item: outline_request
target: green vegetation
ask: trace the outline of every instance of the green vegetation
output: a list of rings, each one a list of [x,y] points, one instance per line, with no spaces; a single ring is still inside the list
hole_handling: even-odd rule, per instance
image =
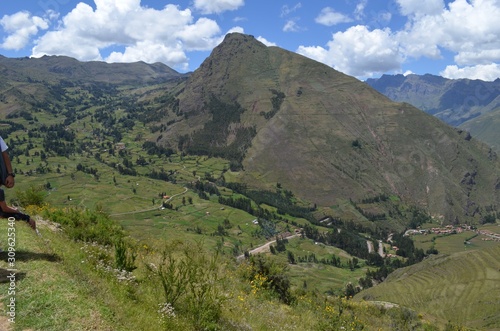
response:
[[[314,330],[336,330],[340,327],[371,330],[399,325],[412,325],[415,330],[438,330],[413,312],[399,307],[385,308],[354,302],[342,297],[325,296],[291,284],[287,265],[269,256],[258,255],[238,264],[215,248],[209,250],[199,241],[173,241],[166,243],[136,242],[136,268],[132,271],[118,269],[113,262],[118,252],[107,245],[71,239],[66,233],[67,224],[62,232],[53,222],[37,219],[42,237],[38,237],[31,229],[23,224],[16,224],[16,266],[17,270],[15,329],[56,330],[83,330],[87,329],[108,330],[204,330],[274,329],[285,325],[291,329]],[[7,233],[8,222],[1,222],[0,233]],[[9,284],[1,284],[0,290],[6,294]],[[4,295],[4,305],[10,299]],[[5,327],[14,326],[5,321]],[[6,268],[6,261],[0,267]],[[1,253],[6,260],[7,254]]]
[[[432,315],[413,301],[403,305],[351,300],[381,286],[401,268],[428,268],[426,255],[449,253],[471,248],[481,252],[488,245],[470,233],[426,240],[402,236],[407,227],[427,227],[444,213],[446,222],[456,222],[449,216],[464,212],[464,222],[496,226],[496,196],[491,194],[498,164],[484,155],[482,146],[405,105],[397,105],[380,98],[358,82],[318,64],[256,43],[253,38],[232,36],[234,43],[247,46],[220,52],[233,55],[207,64],[187,80],[167,74],[153,84],[149,75],[141,80],[137,67],[133,77],[99,75],[92,63],[86,71],[96,74],[83,83],[60,74],[80,70],[65,58],[57,72],[43,71],[44,64],[31,69],[39,81],[23,81],[30,76],[20,69],[17,77],[2,77],[1,132],[8,144],[16,175],[15,190],[6,190],[7,199],[37,219],[43,237],[37,237],[26,225],[16,225],[19,276],[16,328],[40,330],[270,330],[284,328],[300,330],[379,329],[447,330],[467,322]],[[7,233],[8,221],[0,224],[0,233]],[[412,296],[418,298],[419,286],[412,286]],[[481,280],[479,271],[472,276]]]
[[[240,116],[245,111],[239,104],[229,105],[212,96],[206,106],[213,118],[204,124],[203,129],[196,132],[191,136],[187,135],[181,137],[178,144],[179,149],[190,154],[199,155],[206,155],[225,158],[231,161],[231,170],[236,171],[241,169],[241,163],[247,149],[251,144],[252,139],[256,133],[255,127],[239,127],[231,130],[231,124],[240,124]],[[228,144],[228,138],[230,134],[234,136],[233,141]]]
[[[500,109],[496,108],[477,117],[472,118],[460,125],[460,129],[461,128],[470,132],[472,136],[484,141],[489,144],[494,152],[499,153],[500,151],[500,138],[497,128],[500,123]]]

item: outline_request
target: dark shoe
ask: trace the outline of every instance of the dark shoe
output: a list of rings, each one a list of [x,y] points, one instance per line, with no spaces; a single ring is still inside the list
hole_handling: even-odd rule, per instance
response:
[[[36,222],[32,219],[30,218],[28,221],[29,226],[34,230],[37,231],[36,224]]]

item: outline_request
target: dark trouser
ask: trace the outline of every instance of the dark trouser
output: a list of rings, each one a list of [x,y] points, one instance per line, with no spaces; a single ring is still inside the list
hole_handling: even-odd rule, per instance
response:
[[[3,212],[0,208],[0,217],[5,218],[13,217],[16,220],[22,220],[27,222],[30,220],[30,216],[29,215],[18,212],[17,213],[13,213]]]

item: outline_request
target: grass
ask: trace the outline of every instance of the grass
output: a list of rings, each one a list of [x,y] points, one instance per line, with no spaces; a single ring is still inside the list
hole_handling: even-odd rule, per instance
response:
[[[500,151],[499,140],[500,136],[499,136],[497,128],[500,123],[499,117],[500,109],[495,109],[492,111],[484,114],[480,116],[467,121],[460,125],[460,127],[470,132],[472,136],[482,140],[489,144],[494,149],[498,152]]]
[[[15,326],[16,330],[32,329],[37,330],[120,330],[154,329],[159,327],[158,323],[146,316],[154,311],[154,306],[144,302],[133,309],[137,313],[142,310],[142,314],[136,314],[132,317],[128,316],[127,310],[132,303],[127,297],[127,288],[113,285],[116,281],[104,274],[97,274],[94,266],[88,263],[89,258],[82,249],[83,245],[66,239],[59,233],[52,232],[41,226],[42,237],[35,236],[33,231],[24,224],[16,224],[16,257],[15,266],[19,273],[26,275],[16,283],[16,313]],[[3,220],[0,224],[0,233],[7,234],[7,222]],[[1,288],[4,304],[6,301],[7,285],[2,283]],[[3,261],[1,268],[9,267]],[[4,251],[6,240],[2,240]],[[5,260],[4,252],[1,260]]]
[[[318,260],[324,259],[331,259],[333,255],[340,258],[342,266],[336,267],[329,265],[319,263],[307,262],[298,262],[292,265],[289,265],[290,275],[293,285],[298,288],[305,287],[307,290],[324,294],[329,294],[342,295],[347,284],[350,283],[357,285],[359,277],[364,277],[367,269],[361,259],[359,266],[352,271],[347,267],[348,260],[350,260],[354,257],[340,249],[315,242],[309,239],[294,238],[288,240],[286,247],[287,251],[292,252],[296,259],[310,254],[314,254]],[[287,261],[287,252],[279,253],[277,257],[283,262]]]

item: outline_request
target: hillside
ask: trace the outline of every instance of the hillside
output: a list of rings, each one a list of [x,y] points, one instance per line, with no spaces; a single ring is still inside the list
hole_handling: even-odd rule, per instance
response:
[[[418,108],[439,118],[450,125],[457,126],[482,114],[487,113],[500,107],[500,79],[490,82],[478,80],[462,79],[449,79],[428,74],[424,75],[420,75],[410,74],[405,76],[400,74],[398,75],[384,75],[377,79],[368,79],[366,83],[391,99],[398,102],[406,102],[411,104]]]
[[[184,150],[193,153],[229,153],[232,149],[238,151],[244,171],[239,172],[240,178],[254,186],[269,188],[280,182],[303,199],[322,206],[333,206],[350,199],[355,201],[384,194],[397,196],[404,201],[427,209],[431,214],[448,222],[458,217],[461,222],[474,219],[485,213],[484,205],[498,205],[499,195],[497,181],[498,160],[485,145],[408,104],[392,102],[365,84],[320,63],[276,47],[267,47],[250,36],[233,33],[226,38],[188,79],[183,92],[178,95],[180,112],[188,115],[189,128],[198,132],[183,141]],[[215,122],[215,113],[209,126],[212,103],[215,98],[220,103],[236,107],[238,114],[234,119]],[[163,137],[167,140],[174,139],[183,125],[179,124]],[[225,134],[211,141],[207,132],[213,127]]]
[[[433,256],[416,265],[395,271],[380,285],[363,291],[356,295],[355,300],[382,301],[393,303],[413,309],[435,317],[443,321],[452,320],[465,326],[481,330],[498,330],[500,323],[500,317],[497,310],[500,304],[500,245],[487,249],[460,252],[449,255]]]
[[[0,289],[5,310],[0,318],[1,331],[26,330],[51,331],[81,330],[118,331],[180,330],[191,331],[209,329],[220,329],[229,331],[252,330],[301,330],[322,331],[348,329],[373,331],[383,329],[412,327],[412,330],[439,331],[441,324],[432,324],[409,309],[396,307],[389,309],[366,305],[335,296],[325,297],[303,289],[296,292],[297,301],[289,305],[280,302],[266,284],[266,279],[257,273],[254,279],[251,274],[252,265],[248,260],[236,265],[226,256],[199,251],[199,241],[184,240],[180,238],[167,244],[149,240],[136,242],[127,240],[127,248],[135,247],[136,267],[132,272],[116,268],[117,255],[113,247],[95,242],[91,243],[72,240],[65,231],[72,227],[61,227],[50,221],[37,218],[42,237],[37,236],[26,224],[16,224],[16,278],[15,293],[8,294],[12,287],[4,272],[9,268],[6,252],[0,252]],[[277,271],[282,280],[287,278],[288,268],[281,263],[268,264],[270,260],[262,259],[266,267],[272,265],[271,276]],[[15,298],[15,315],[6,315],[11,298]],[[10,225],[6,221],[0,223],[0,231],[5,232]],[[184,273],[180,280],[174,273],[178,270]],[[60,219],[70,215],[58,212]],[[200,292],[188,290],[192,286]],[[177,287],[172,285],[175,279]]]
[[[500,153],[500,130],[498,130],[500,123],[500,106],[496,109],[469,120],[461,124],[460,128],[470,132],[470,134],[480,140],[484,141],[489,145],[498,153]]]
[[[64,108],[68,106],[68,99],[62,101],[63,88],[78,88],[90,90],[104,90],[108,93],[117,94],[117,89],[129,86],[137,87],[180,80],[189,75],[179,73],[165,65],[159,63],[149,64],[142,62],[123,64],[125,63],[81,62],[75,59],[63,56],[44,56],[40,58],[7,58],[0,55],[0,113],[4,116],[13,112],[22,113],[27,111],[32,112],[48,104],[56,103],[58,107]]]

